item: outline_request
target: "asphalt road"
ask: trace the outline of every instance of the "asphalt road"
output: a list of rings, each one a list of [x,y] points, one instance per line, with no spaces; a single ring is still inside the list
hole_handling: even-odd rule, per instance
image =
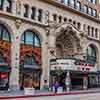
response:
[[[100,93],[95,93],[91,94],[84,94],[78,95],[80,94],[76,95],[71,95],[57,96],[43,97],[30,98],[18,99],[9,99],[12,100],[100,100]]]

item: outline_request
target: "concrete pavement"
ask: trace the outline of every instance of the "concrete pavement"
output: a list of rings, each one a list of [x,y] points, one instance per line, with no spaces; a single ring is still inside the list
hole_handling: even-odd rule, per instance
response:
[[[58,96],[71,95],[79,95],[88,94],[93,93],[91,94],[100,93],[100,88],[94,88],[96,89],[92,88],[94,89],[84,90],[82,90],[78,91],[80,90],[76,91],[71,91],[67,92],[59,93],[56,94],[51,91],[45,90],[40,90],[42,91],[38,90],[40,91],[35,91],[35,94],[28,95],[30,94],[26,95],[25,96],[24,91],[10,91],[6,92],[8,91],[4,92],[1,92],[0,95],[0,100],[3,99],[13,99],[20,98],[18,99],[24,98],[22,99],[27,98],[27,99],[30,98],[34,98],[38,97],[36,98],[41,97],[41,98],[44,97],[50,97],[50,98],[54,96]]]
[[[42,97],[32,98],[25,98],[21,99],[23,98],[17,99],[7,99],[10,100],[100,100],[100,93],[96,93],[92,94],[91,93],[87,94],[75,95],[66,95],[60,96],[56,96],[48,97],[50,96],[46,97]]]

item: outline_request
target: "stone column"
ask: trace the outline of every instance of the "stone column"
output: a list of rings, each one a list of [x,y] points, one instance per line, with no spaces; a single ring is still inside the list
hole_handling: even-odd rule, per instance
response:
[[[45,86],[43,85],[46,85],[47,88],[49,86],[49,82],[48,75],[49,71],[48,68],[49,70],[48,61],[48,52],[46,39],[44,40],[42,40],[42,53],[41,51],[42,55],[42,70],[41,83],[41,88],[42,90]],[[45,82],[46,80],[46,84]]]
[[[19,54],[20,42],[16,39],[12,41],[11,54],[11,62],[12,60],[11,64],[11,68],[12,68],[10,76],[10,89],[15,90],[19,89]]]
[[[70,86],[71,82],[70,77],[70,73],[71,72],[67,71],[66,78],[66,87],[67,85],[66,89],[68,93],[70,90]]]
[[[46,17],[44,10],[42,12],[42,23],[45,24],[45,15]]]
[[[16,14],[16,0],[12,0],[12,12],[15,16]]]
[[[28,16],[31,20],[31,17],[32,11],[30,6],[28,12]]]

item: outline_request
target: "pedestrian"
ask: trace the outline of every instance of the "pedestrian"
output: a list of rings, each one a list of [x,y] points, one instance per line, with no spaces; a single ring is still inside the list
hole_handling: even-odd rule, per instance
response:
[[[53,83],[52,88],[54,88],[54,92],[57,93],[59,87],[59,83],[56,81],[57,82]]]

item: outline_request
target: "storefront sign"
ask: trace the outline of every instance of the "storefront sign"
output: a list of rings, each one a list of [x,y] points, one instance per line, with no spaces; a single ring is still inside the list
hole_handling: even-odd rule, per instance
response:
[[[81,62],[76,64],[76,60],[74,59],[57,59],[54,61],[50,62],[51,68],[51,70],[54,70],[58,68],[58,69],[61,68],[63,70],[70,70],[83,71],[97,71],[97,68],[92,64],[87,64],[82,62],[81,64]]]
[[[9,76],[6,74],[0,74],[1,79],[7,78]]]

